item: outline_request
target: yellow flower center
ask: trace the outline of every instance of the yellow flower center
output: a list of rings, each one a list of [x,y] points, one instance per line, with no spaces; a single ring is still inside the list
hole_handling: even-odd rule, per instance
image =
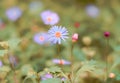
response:
[[[61,33],[60,32],[56,32],[55,35],[55,37],[60,38],[61,37]]]

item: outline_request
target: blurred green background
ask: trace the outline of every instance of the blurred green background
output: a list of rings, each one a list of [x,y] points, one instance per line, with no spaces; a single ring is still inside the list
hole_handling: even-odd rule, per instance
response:
[[[65,59],[70,60],[70,52],[72,43],[71,41],[71,37],[74,33],[78,33],[79,34],[79,38],[78,42],[74,45],[73,55],[75,60],[73,61],[77,64],[80,64],[85,61],[88,60],[96,60],[102,69],[103,68],[105,67],[105,56],[108,55],[107,61],[108,59],[109,68],[113,67],[110,71],[110,72],[115,74],[115,78],[110,78],[108,79],[109,83],[120,83],[120,69],[119,65],[120,61],[120,27],[119,29],[120,23],[120,0],[0,0],[0,41],[6,41],[12,38],[18,38],[22,40],[15,50],[10,53],[15,59],[17,65],[15,65],[16,72],[18,72],[16,77],[18,78],[19,82],[16,83],[22,83],[23,80],[27,74],[29,70],[35,71],[36,72],[40,72],[44,70],[46,68],[54,65],[51,61],[57,54],[57,49],[56,45],[40,45],[36,43],[35,43],[33,39],[35,34],[39,32],[47,32],[51,26],[47,25],[44,24],[40,16],[41,13],[46,10],[50,10],[57,13],[59,15],[60,19],[59,23],[55,25],[64,26],[68,29],[69,33],[69,39],[65,42],[61,44],[60,48],[60,55]],[[9,63],[6,56],[5,56],[0,58],[0,59],[3,63],[3,66],[4,64],[6,71],[5,71],[0,73],[0,83],[14,83],[14,81],[12,77],[11,77],[13,73],[8,73],[11,71],[7,68],[9,64]],[[9,8],[13,8],[11,7],[17,7],[21,9],[21,14],[20,16],[17,20],[13,21],[6,16],[6,12]],[[103,79],[102,75],[99,75],[100,73],[98,75],[98,76],[91,75],[84,79],[83,83],[102,83],[101,79]],[[105,31],[109,31],[110,35],[108,49],[106,49],[106,39],[103,34]],[[69,66],[64,66],[64,67],[63,71],[68,72],[70,71]],[[25,83],[32,83],[29,80]],[[105,50],[108,50],[107,55]],[[0,47],[3,51],[4,48]],[[8,70],[10,71],[5,72]],[[9,15],[11,15],[10,12]]]

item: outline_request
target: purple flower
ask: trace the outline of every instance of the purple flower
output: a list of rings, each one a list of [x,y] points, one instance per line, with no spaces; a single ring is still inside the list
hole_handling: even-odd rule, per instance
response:
[[[16,57],[15,56],[11,56],[9,57],[10,63],[11,63],[15,66],[16,66],[18,62],[17,61]]]
[[[88,5],[86,8],[86,12],[89,16],[94,18],[98,16],[99,14],[99,10],[96,6],[92,5]]]
[[[64,81],[67,79],[64,77],[62,77],[61,80]]]
[[[54,44],[61,44],[61,40],[64,40],[64,42],[67,37],[68,39],[68,32],[66,28],[64,27],[58,26],[54,26],[51,28],[50,29],[48,32],[49,36],[49,41],[53,43]]]
[[[3,65],[2,61],[0,61],[0,67],[4,66]]]
[[[58,23],[59,21],[59,16],[57,15],[58,14],[49,10],[45,10],[47,11],[43,11],[40,15],[44,23],[44,24],[49,25],[54,25]]]
[[[6,12],[6,16],[7,16],[9,20],[14,21],[16,21],[19,17],[20,19],[20,17],[22,14],[22,12],[20,8],[16,7],[11,7],[13,8],[9,8]]]
[[[63,59],[53,59],[52,62],[56,64],[65,65],[70,65],[72,63],[68,61]]]
[[[48,34],[46,33],[38,33],[34,35],[34,42],[35,42],[41,45],[48,43]]]
[[[49,78],[53,78],[52,74],[48,73],[42,76],[41,77],[42,80],[45,80]]]
[[[38,1],[33,1],[35,2],[31,2],[29,6],[30,12],[33,13],[37,12],[42,9],[42,3]]]

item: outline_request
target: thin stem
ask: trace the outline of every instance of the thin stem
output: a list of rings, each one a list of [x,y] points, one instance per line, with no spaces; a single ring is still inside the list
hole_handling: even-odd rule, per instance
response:
[[[109,40],[108,38],[106,41],[106,51],[105,55],[106,65],[106,72],[105,83],[107,83],[108,73],[109,75],[108,68],[108,60],[107,62],[108,54],[107,56],[108,52]]]
[[[75,83],[73,81],[74,74],[73,76],[73,62],[74,60],[73,56],[73,52],[74,44],[72,44],[71,49],[71,73],[70,77],[71,79],[71,83]]]
[[[10,66],[14,73],[14,76],[13,76],[15,83],[19,83],[18,82],[16,78],[16,74],[14,66],[14,62],[12,62],[11,63],[9,54],[7,54],[8,60],[10,64]]]
[[[36,75],[37,75],[37,82],[40,83],[40,80],[38,72]]]

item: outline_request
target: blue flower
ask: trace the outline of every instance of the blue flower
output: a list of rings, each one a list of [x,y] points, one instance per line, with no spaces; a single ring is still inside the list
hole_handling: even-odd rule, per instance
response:
[[[99,10],[96,6],[92,5],[88,5],[86,8],[86,12],[89,16],[94,18],[98,16],[99,14]]]
[[[59,22],[59,18],[58,14],[49,10],[45,10],[47,11],[43,11],[40,15],[44,23],[44,24],[49,25],[54,25],[58,23]]]
[[[14,21],[16,21],[22,14],[22,10],[20,8],[16,7],[11,7],[13,8],[9,8],[6,12],[6,16],[7,16],[9,20]]]
[[[38,33],[34,35],[34,42],[35,42],[41,45],[48,43],[48,34],[46,33]]]
[[[64,42],[67,37],[68,39],[68,32],[66,28],[65,27],[57,26],[52,26],[52,28],[50,28],[49,32],[48,30],[49,37],[49,41],[54,44],[61,44],[61,41],[64,40]]]

